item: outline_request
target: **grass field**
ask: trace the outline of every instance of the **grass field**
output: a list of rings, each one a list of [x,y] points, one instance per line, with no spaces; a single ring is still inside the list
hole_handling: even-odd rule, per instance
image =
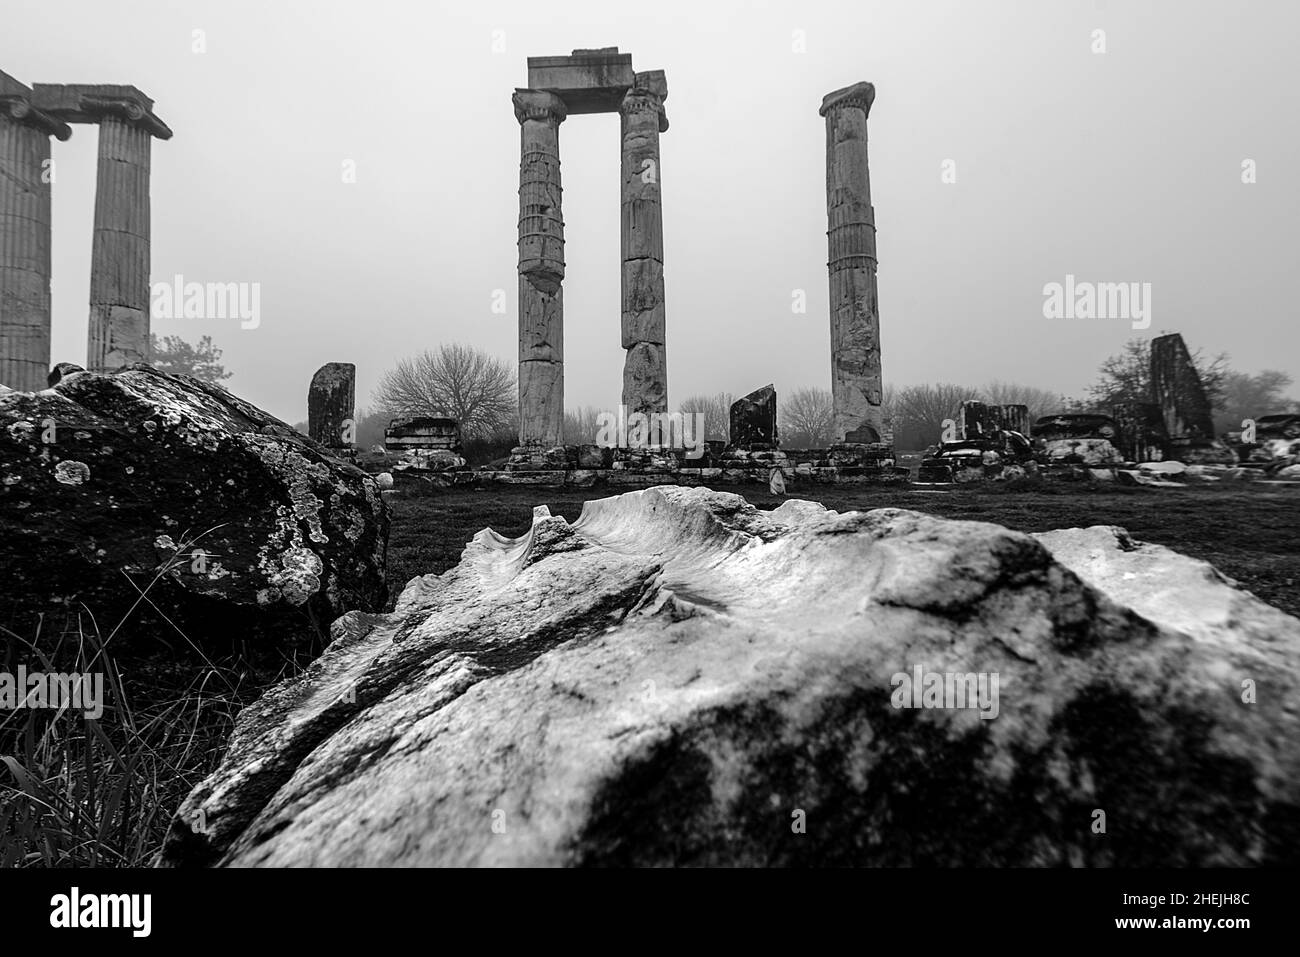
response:
[[[819,487],[792,491],[791,496],[816,500],[839,512],[895,506],[952,518],[993,522],[1026,532],[1102,524],[1125,527],[1137,539],[1165,545],[1183,553],[1209,561],[1259,597],[1293,615],[1300,615],[1300,486],[1211,485],[1169,489],[1054,484],[1027,487],[961,486],[941,489],[846,487]],[[390,499],[393,515],[388,558],[389,607],[412,576],[444,571],[457,563],[465,543],[485,526],[510,537],[522,535],[530,525],[533,506],[543,504],[571,521],[579,515],[584,501],[613,494],[609,491],[497,486],[438,490],[418,496],[396,495]],[[764,486],[731,487],[758,508],[773,508],[782,501]]]

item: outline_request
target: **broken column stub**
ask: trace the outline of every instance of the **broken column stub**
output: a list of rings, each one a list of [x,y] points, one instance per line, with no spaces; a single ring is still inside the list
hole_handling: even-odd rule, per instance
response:
[[[867,120],[875,95],[873,84],[861,82],[826,95],[818,112],[826,119],[826,171],[834,437],[836,442],[853,442],[874,433],[878,442],[883,423],[880,339],[876,271],[876,239],[868,169]]]
[[[539,90],[519,89],[513,95],[514,113],[521,127],[519,250],[519,367],[520,445],[557,446],[562,440],[563,414],[563,310],[564,244],[558,131],[567,114],[566,104],[554,94]]]
[[[34,85],[35,102],[48,113],[70,123],[90,123],[99,125],[98,163],[93,235],[87,367],[92,371],[106,371],[150,359],[150,199],[151,139],[171,139],[172,132],[153,112],[153,101],[132,85]]]
[[[662,70],[635,74],[634,83],[620,104],[621,152],[622,345],[626,350],[622,402],[629,414],[667,411],[666,337],[659,134],[669,128],[663,103],[667,97],[667,85]]]
[[[0,71],[0,385],[29,393],[43,388],[51,357],[51,189],[52,177],[50,136],[66,141],[72,133],[67,124],[33,105],[33,90]]]
[[[308,434],[311,439],[333,450],[351,450],[355,441],[355,422],[354,415],[356,366],[351,363],[330,362],[318,369],[311,381],[308,398]]]
[[[737,400],[730,406],[729,413],[730,440],[728,445],[732,448],[761,450],[777,448],[779,444],[777,422],[777,396],[773,385],[769,384]]]

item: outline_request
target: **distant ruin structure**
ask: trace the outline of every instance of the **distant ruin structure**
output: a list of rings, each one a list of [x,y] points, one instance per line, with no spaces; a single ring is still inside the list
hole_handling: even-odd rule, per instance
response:
[[[570,56],[528,58],[528,87],[514,91],[514,112],[521,128],[519,251],[519,375],[520,446],[561,446],[564,408],[563,329],[564,229],[559,151],[559,126],[570,115],[618,111],[621,123],[622,217],[622,343],[626,353],[621,401],[629,414],[667,411],[667,386],[659,136],[669,128],[664,106],[668,88],[662,71],[634,72],[631,56],[612,48],[574,50]]]
[[[98,373],[150,359],[150,183],[152,139],[171,139],[172,132],[153,112],[153,101],[132,85],[36,84],[30,88],[0,71],[0,384],[25,391],[43,389],[50,367],[51,184],[54,179],[49,137],[65,141],[71,134],[70,124],[98,125],[97,183],[93,226],[87,368]]]

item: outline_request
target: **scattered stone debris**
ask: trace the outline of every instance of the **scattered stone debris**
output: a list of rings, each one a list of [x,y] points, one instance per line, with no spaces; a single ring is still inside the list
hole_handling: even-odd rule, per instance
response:
[[[1036,475],[1038,467],[1028,433],[1028,407],[1020,404],[996,406],[973,400],[962,402],[957,421],[958,437],[955,441],[939,443],[926,451],[918,471],[918,481],[922,483],[962,483],[987,480],[1003,481]]]

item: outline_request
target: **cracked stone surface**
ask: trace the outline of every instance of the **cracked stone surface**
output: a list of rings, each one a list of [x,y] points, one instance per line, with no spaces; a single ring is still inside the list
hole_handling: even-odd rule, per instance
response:
[[[390,615],[349,614],[334,624],[335,640],[301,678],[277,686],[242,714],[222,766],[182,803],[159,859],[162,865],[648,865],[767,864],[1196,865],[1294,862],[1300,763],[1300,622],[1257,600],[1206,564],[1100,526],[1030,536],[990,524],[952,521],[894,508],[841,514],[796,499],[761,513],[735,494],[662,486],[592,502],[572,525],[539,507],[529,534],[512,541],[482,530],[449,572],[412,579]],[[901,709],[891,704],[892,677],[920,666],[931,672],[998,673],[1000,712],[989,721],[970,709]],[[1243,679],[1259,683],[1257,703],[1242,701]],[[1097,809],[1106,813],[1107,833],[1092,832]]]
[[[7,569],[3,615],[6,626],[30,637],[38,614],[48,615],[45,630],[56,637],[63,617],[89,611],[107,635],[147,587],[149,601],[134,611],[114,643],[121,651],[132,645],[135,632],[157,635],[160,629],[137,627],[155,603],[190,639],[273,641],[311,621],[325,627],[344,612],[383,607],[388,515],[375,480],[285,424],[217,386],[139,365],[108,373],[68,372],[53,387],[37,392],[4,391],[0,398],[0,567]],[[164,621],[160,633],[182,638]]]

